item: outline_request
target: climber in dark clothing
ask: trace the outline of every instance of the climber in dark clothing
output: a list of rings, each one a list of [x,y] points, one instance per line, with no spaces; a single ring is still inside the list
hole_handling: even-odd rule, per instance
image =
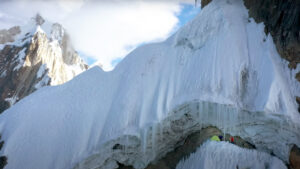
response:
[[[223,140],[223,136],[221,135],[219,135],[219,138],[222,142]]]

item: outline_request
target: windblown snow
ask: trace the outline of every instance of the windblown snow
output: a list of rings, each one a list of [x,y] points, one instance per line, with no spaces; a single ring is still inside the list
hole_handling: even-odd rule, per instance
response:
[[[22,100],[6,111],[0,117],[0,130],[5,143],[0,153],[8,157],[7,169],[30,168],[64,169],[69,168],[117,168],[116,160],[127,165],[132,165],[136,168],[143,168],[149,163],[169,151],[176,142],[192,131],[212,124],[233,135],[239,135],[254,144],[261,151],[272,152],[282,160],[287,162],[290,145],[295,144],[300,145],[299,123],[300,119],[294,95],[300,95],[300,88],[299,83],[295,83],[291,74],[286,68],[287,64],[278,55],[271,36],[264,33],[264,25],[255,23],[249,16],[241,0],[224,1],[220,0],[215,0],[204,8],[197,17],[164,42],[146,45],[138,48],[131,53],[111,72],[105,72],[99,67],[92,68],[76,77],[63,85],[43,88]],[[123,146],[122,150],[115,145]]]

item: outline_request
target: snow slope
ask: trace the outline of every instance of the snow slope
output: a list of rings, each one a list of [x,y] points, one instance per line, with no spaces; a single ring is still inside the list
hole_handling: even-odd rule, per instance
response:
[[[260,169],[264,168],[275,169],[286,169],[286,166],[277,158],[268,154],[256,151],[257,150],[251,150],[240,148],[234,145],[227,142],[208,141],[201,146],[198,150],[189,157],[187,159],[183,160],[177,165],[176,169],[234,169],[238,168],[245,169],[243,168]]]
[[[276,50],[271,36],[264,35],[264,25],[256,23],[248,17],[247,11],[240,0],[223,1],[215,0],[200,12],[198,16],[165,42],[147,45],[138,48],[131,53],[111,72],[104,72],[98,67],[91,68],[63,85],[43,88],[22,100],[0,116],[0,129],[5,143],[1,153],[8,157],[7,168],[26,168],[30,169],[53,168],[61,169],[70,168],[92,168],[101,167],[107,169],[117,167],[116,161],[139,168],[143,168],[149,163],[170,150],[172,146],[190,132],[209,125],[215,125],[224,131],[235,135],[239,135],[255,144],[261,150],[273,153],[287,162],[290,145],[295,144],[300,145],[299,122],[300,118],[294,96],[300,94],[300,88],[299,83],[295,83],[291,74],[286,68],[287,64],[282,61]]]

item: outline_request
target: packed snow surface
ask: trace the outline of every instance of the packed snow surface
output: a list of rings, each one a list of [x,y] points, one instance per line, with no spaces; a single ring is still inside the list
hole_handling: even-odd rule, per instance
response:
[[[237,124],[237,120],[225,119],[232,125],[239,129],[245,125],[250,126],[255,123],[256,127],[244,129],[240,134],[270,151],[274,149],[276,154],[286,160],[288,156],[289,147],[291,143],[300,145],[300,137],[298,132],[300,119],[294,95],[300,95],[300,88],[299,83],[295,83],[290,71],[286,68],[287,64],[282,61],[276,50],[271,36],[264,34],[264,25],[256,23],[250,18],[241,0],[224,1],[220,0],[215,0],[204,8],[196,18],[163,43],[150,44],[138,48],[131,53],[111,72],[105,72],[99,67],[92,68],[76,77],[63,85],[43,88],[22,100],[6,111],[0,117],[0,130],[5,143],[0,153],[8,157],[7,169],[16,169],[20,168],[33,169],[64,169],[76,167],[81,168],[95,168],[101,166],[106,169],[117,167],[115,162],[111,158],[120,159],[137,168],[143,168],[160,153],[144,154],[142,150],[133,149],[132,153],[141,152],[137,157],[125,160],[130,153],[119,154],[112,157],[112,150],[105,145],[117,140],[132,147],[139,145],[147,150],[147,138],[155,139],[155,127],[149,128],[155,124],[163,123],[174,114],[173,110],[179,106],[191,102],[206,102],[205,106],[211,106],[222,113],[221,105],[227,105],[237,112],[246,114],[251,123],[246,122]],[[265,136],[260,133],[274,135],[273,131],[281,129],[288,134],[281,136],[285,139],[279,142],[277,137]],[[263,121],[256,121],[255,113],[274,120],[270,123]],[[153,137],[148,137],[148,131],[153,132]],[[287,125],[282,126],[281,122],[295,127],[291,128]],[[209,122],[218,121],[211,117]],[[157,147],[153,141],[153,147]]]
[[[176,168],[177,169],[244,169],[248,168],[255,169],[286,169],[286,167],[282,161],[275,157],[263,152],[241,148],[230,143],[224,142],[208,141],[201,146],[196,152],[190,155],[187,159],[180,161]]]

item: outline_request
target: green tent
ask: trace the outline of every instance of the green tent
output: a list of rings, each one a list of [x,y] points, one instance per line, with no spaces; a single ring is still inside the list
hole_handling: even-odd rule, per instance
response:
[[[218,136],[214,135],[213,138],[212,136],[210,140],[213,141],[221,141]]]

